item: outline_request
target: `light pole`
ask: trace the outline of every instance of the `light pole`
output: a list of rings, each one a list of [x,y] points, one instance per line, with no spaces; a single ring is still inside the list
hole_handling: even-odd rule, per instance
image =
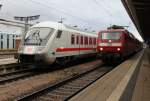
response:
[[[2,7],[2,4],[0,4],[0,11]]]
[[[66,18],[61,18],[59,22],[59,23],[63,23],[63,22],[65,19]]]

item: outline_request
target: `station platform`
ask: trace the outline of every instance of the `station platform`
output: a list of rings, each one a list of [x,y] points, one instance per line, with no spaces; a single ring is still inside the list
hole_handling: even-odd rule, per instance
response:
[[[101,78],[85,89],[70,99],[69,101],[149,101],[150,99],[150,49],[143,49],[143,50],[121,64]]]
[[[132,101],[150,101],[150,49],[146,49],[148,50],[145,50],[145,53],[143,57],[141,66],[137,81],[135,87],[132,99]]]
[[[15,56],[13,55],[0,55],[0,59],[13,58]]]
[[[0,59],[0,67],[1,67],[8,64],[13,64],[17,63],[17,59],[11,58],[2,58],[4,59]]]

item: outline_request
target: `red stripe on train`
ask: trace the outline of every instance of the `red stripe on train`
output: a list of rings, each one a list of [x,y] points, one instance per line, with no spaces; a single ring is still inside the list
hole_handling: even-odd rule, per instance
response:
[[[80,51],[91,50],[95,50],[97,48],[58,48],[57,47],[56,52],[60,52],[73,51]]]

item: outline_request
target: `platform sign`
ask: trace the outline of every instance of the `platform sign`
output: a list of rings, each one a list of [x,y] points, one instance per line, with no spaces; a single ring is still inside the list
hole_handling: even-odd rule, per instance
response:
[[[16,20],[25,21],[29,20],[28,21],[39,19],[40,15],[34,15],[36,16],[31,16],[23,17],[19,17],[15,16],[14,19]]]
[[[39,19],[40,15],[36,15],[34,16],[30,16],[22,17],[18,16],[20,17],[16,16],[14,18],[15,20],[24,21],[25,21],[25,26],[24,33],[27,32],[28,28],[28,21]]]

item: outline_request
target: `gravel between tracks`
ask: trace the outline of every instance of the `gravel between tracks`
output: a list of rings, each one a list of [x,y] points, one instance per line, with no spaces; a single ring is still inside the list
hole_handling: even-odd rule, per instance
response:
[[[102,64],[101,61],[97,60],[97,61],[90,62],[82,64],[81,64],[67,68],[59,70],[54,71],[49,73],[39,75],[32,77],[26,78],[28,79],[19,80],[15,82],[9,83],[11,84],[0,85],[0,101],[3,101],[12,100],[17,97],[22,95],[33,91],[51,82],[54,82],[60,79],[62,79],[69,76],[74,75],[83,71],[88,70],[96,66],[100,66]]]

